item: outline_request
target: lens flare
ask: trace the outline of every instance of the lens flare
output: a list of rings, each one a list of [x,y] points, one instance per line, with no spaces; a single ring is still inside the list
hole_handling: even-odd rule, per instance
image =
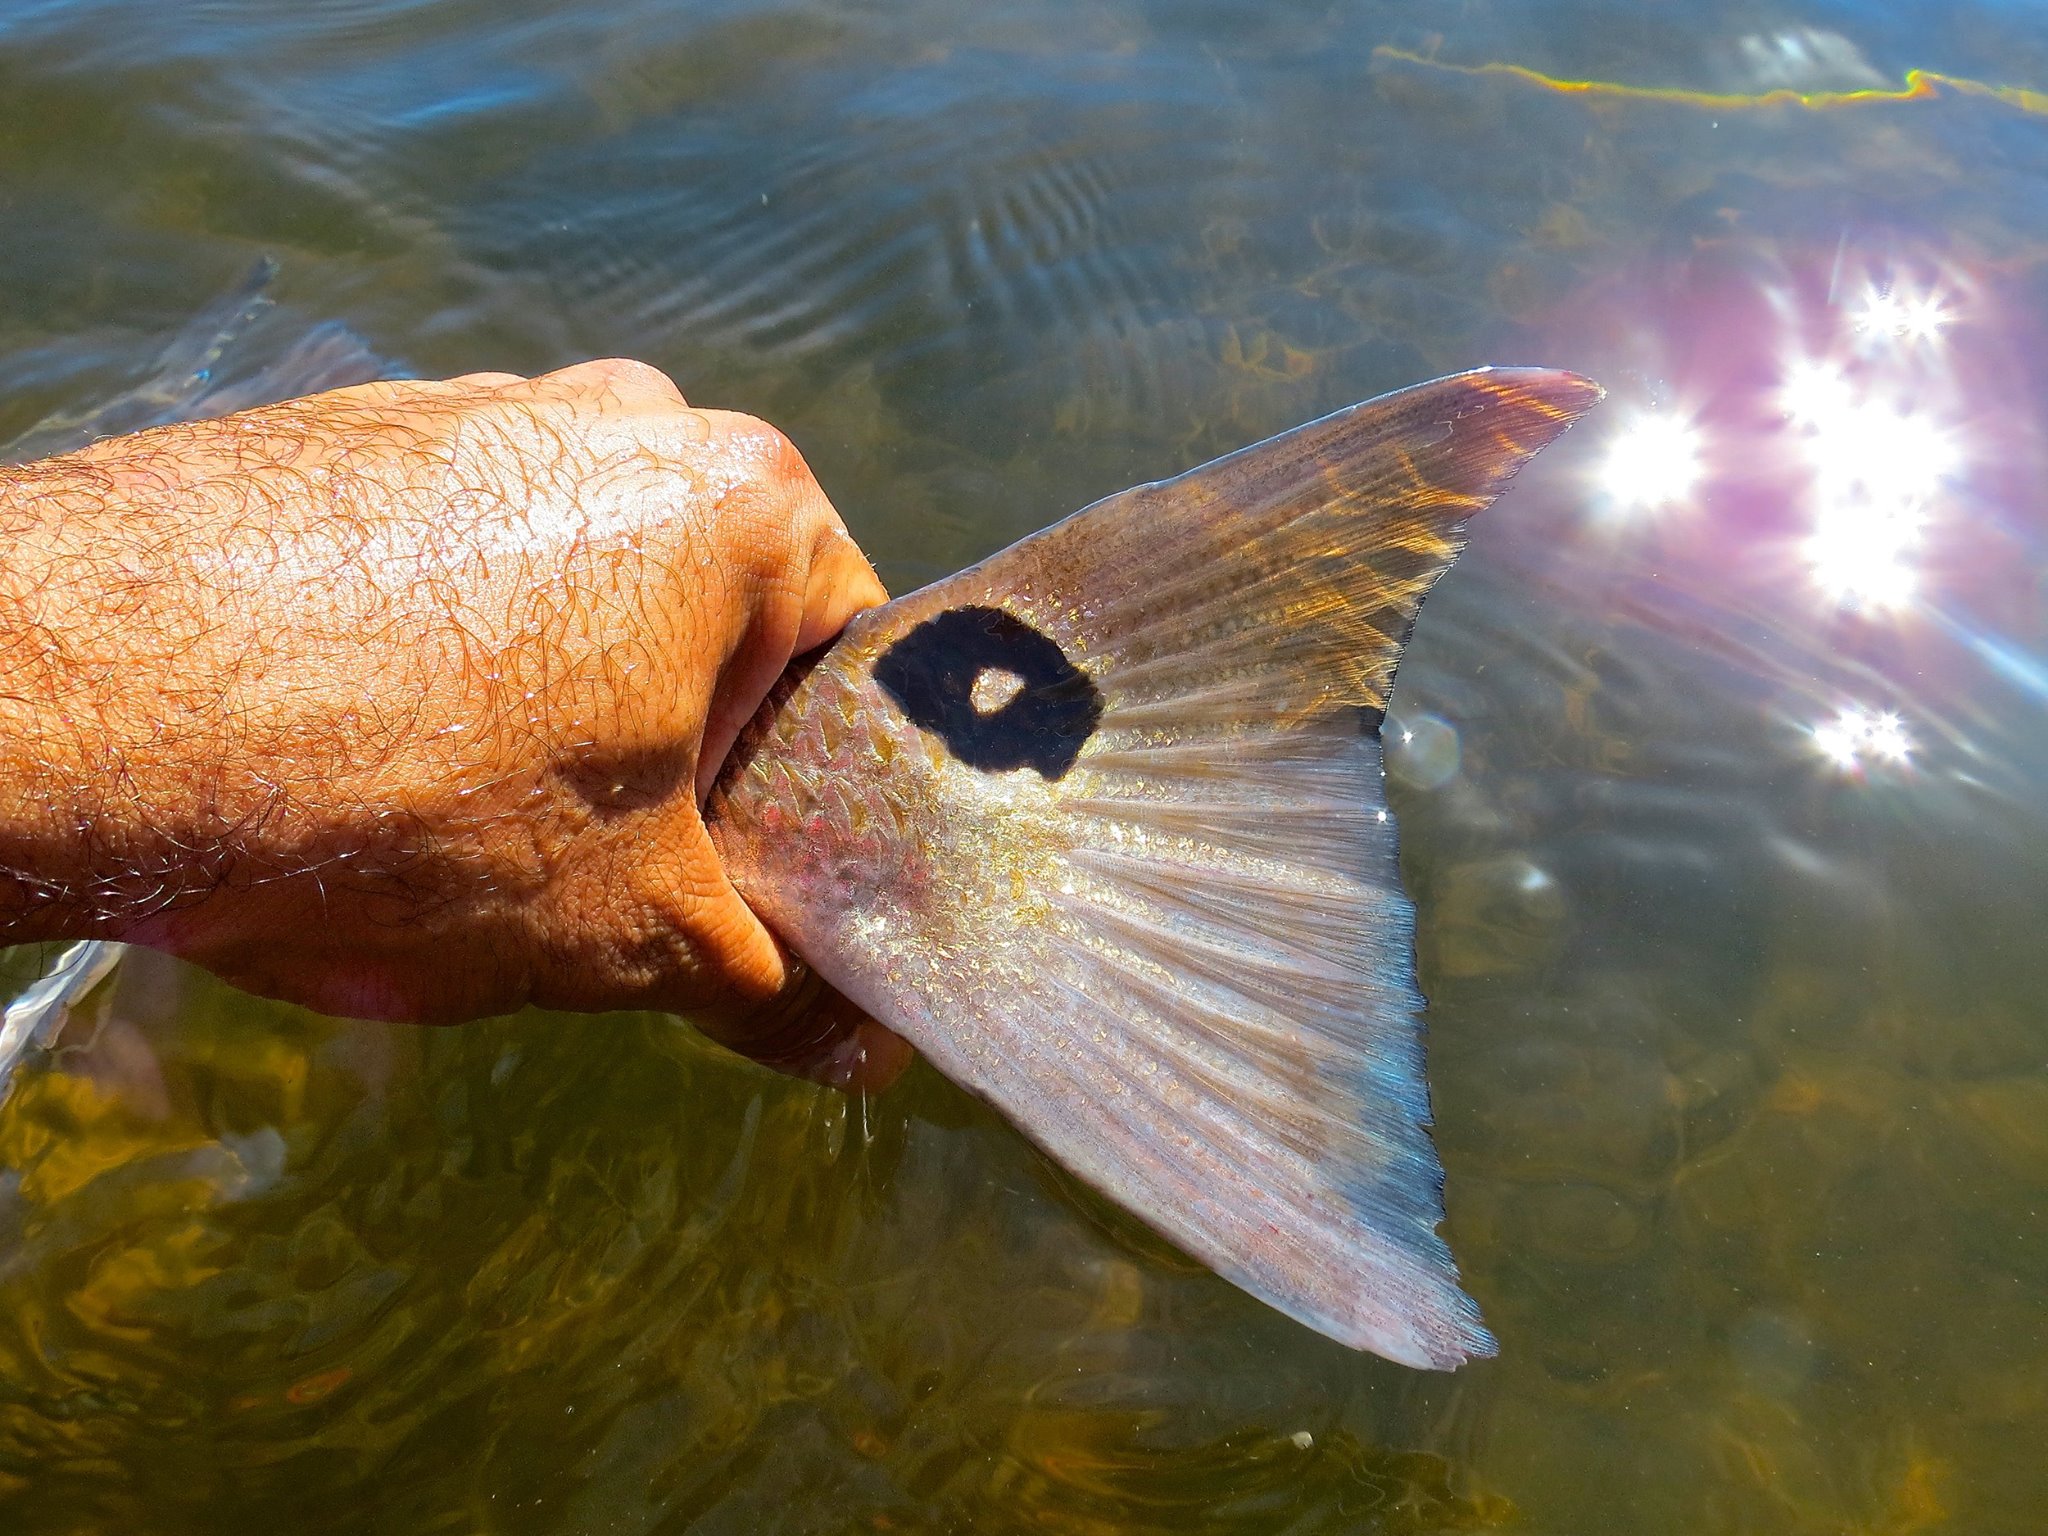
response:
[[[1599,473],[1602,490],[1619,506],[1633,510],[1653,510],[1689,500],[1701,477],[1701,440],[1697,429],[1689,422],[1669,414],[1642,413],[1625,426],[1612,445]]]
[[[1788,367],[1780,391],[1780,399],[1786,414],[1795,424],[1818,429],[1823,423],[1838,420],[1853,409],[1854,398],[1847,380],[1839,368],[1829,364],[1801,360]]]
[[[1836,716],[1813,727],[1811,733],[1816,750],[1842,772],[1860,774],[1869,766],[1903,766],[1908,762],[1912,748],[1900,717],[1895,712],[1880,712],[1853,705],[1842,708]]]
[[[1927,418],[1885,402],[1865,401],[1844,408],[1813,424],[1806,451],[1824,493],[1839,495],[1852,492],[1872,501],[1900,504],[1923,502],[1934,495],[1958,466],[1960,456],[1953,436]]]
[[[1873,286],[1868,289],[1853,318],[1856,329],[1867,336],[1907,343],[1927,343],[1936,340],[1950,319],[1948,307],[1940,295],[1931,291],[1917,293]]]
[[[1963,455],[1955,433],[1926,413],[1901,403],[1909,384],[1887,369],[1855,381],[1836,364],[1801,359],[1786,367],[1778,399],[1798,438],[1799,451],[1810,474],[1806,497],[1813,525],[1805,550],[1816,583],[1835,602],[1871,609],[1897,608],[1913,598],[1917,587],[1917,560],[1925,529],[1945,488],[1962,467]]]
[[[1869,507],[1856,506],[1825,514],[1805,547],[1815,583],[1836,603],[1870,609],[1898,609],[1911,601],[1918,591],[1917,548],[1920,536],[1919,524],[1900,518],[1868,518]]]

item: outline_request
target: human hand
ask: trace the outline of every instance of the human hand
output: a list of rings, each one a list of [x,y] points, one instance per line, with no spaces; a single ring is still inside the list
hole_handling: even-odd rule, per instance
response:
[[[691,1014],[722,1043],[800,1074],[871,1087],[900,1071],[909,1047],[809,980],[725,879],[698,810],[726,751],[788,663],[886,595],[793,446],[764,422],[692,407],[655,369],[613,360],[526,380],[507,375],[369,385],[123,439],[0,475],[0,632],[44,638],[39,661],[6,670],[9,736],[43,732],[39,762],[19,764],[20,804],[0,810],[0,863],[16,873],[7,937],[110,936],[179,953],[250,989],[345,1015],[445,1022],[532,1005],[578,1010],[654,1008]]]

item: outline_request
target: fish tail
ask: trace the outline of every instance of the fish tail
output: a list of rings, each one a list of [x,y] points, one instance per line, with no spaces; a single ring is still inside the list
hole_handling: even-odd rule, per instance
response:
[[[1412,907],[1401,886],[1379,734],[1399,660],[1421,600],[1462,548],[1466,519],[1489,503],[1517,469],[1600,397],[1598,386],[1566,372],[1484,369],[1356,406],[1178,477],[1114,496],[985,564],[968,584],[1055,639],[1096,691],[1085,740],[1053,787],[1064,843],[1045,873],[1052,913],[1019,932],[1021,993],[948,1015],[941,1064],[995,1100],[1047,1151],[1239,1285],[1327,1335],[1413,1366],[1447,1368],[1496,1350],[1441,1235],[1443,1173],[1431,1140]]]

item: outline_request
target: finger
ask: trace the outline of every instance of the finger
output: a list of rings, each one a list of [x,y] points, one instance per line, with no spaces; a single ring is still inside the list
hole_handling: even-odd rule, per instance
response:
[[[887,602],[889,596],[870,562],[849,534],[837,514],[828,504],[824,509],[826,517],[814,539],[805,588],[803,615],[793,648],[799,656],[835,637],[857,613]]]
[[[844,1006],[847,1018],[829,1037],[829,1047],[797,1071],[797,1075],[847,1093],[880,1093],[899,1079],[916,1057],[911,1043],[836,994],[831,995]]]
[[[845,1091],[879,1092],[895,1081],[915,1057],[911,1045],[805,968],[798,968],[786,993],[768,1006],[745,1013],[722,1012],[700,1019],[700,1027],[707,1036],[741,1055],[777,1071]]]
[[[687,1015],[708,1038],[777,1071],[848,1091],[879,1091],[895,1081],[915,1057],[911,1045],[830,986],[770,932],[720,871],[721,892],[695,926],[720,979],[717,1001],[672,1009]],[[772,972],[775,979],[772,991],[762,986]]]
[[[788,1000],[804,978],[804,968],[758,917],[731,882],[693,802],[685,802],[643,841],[662,851],[662,863],[673,866],[666,879],[649,863],[640,864],[639,877],[656,879],[667,889],[628,901],[636,909],[619,914],[629,924],[647,916],[685,938],[691,957],[687,968],[661,981],[641,1004],[695,1016],[703,1015],[737,1021],[767,1016]]]

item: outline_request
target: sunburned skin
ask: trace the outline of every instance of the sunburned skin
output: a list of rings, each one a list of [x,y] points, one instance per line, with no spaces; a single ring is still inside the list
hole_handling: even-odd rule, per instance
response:
[[[796,1071],[864,1084],[900,1069],[905,1048],[843,1005],[814,1007],[816,989],[730,886],[704,829],[699,803],[732,741],[788,664],[886,595],[793,446],[764,422],[691,407],[657,370],[614,360],[526,380],[503,374],[361,386],[208,422],[162,428],[0,473],[0,942],[92,937],[148,944],[199,962],[245,988],[346,1015],[435,1023],[541,1005],[569,1009],[653,1008],[694,1013],[725,1042]]]

